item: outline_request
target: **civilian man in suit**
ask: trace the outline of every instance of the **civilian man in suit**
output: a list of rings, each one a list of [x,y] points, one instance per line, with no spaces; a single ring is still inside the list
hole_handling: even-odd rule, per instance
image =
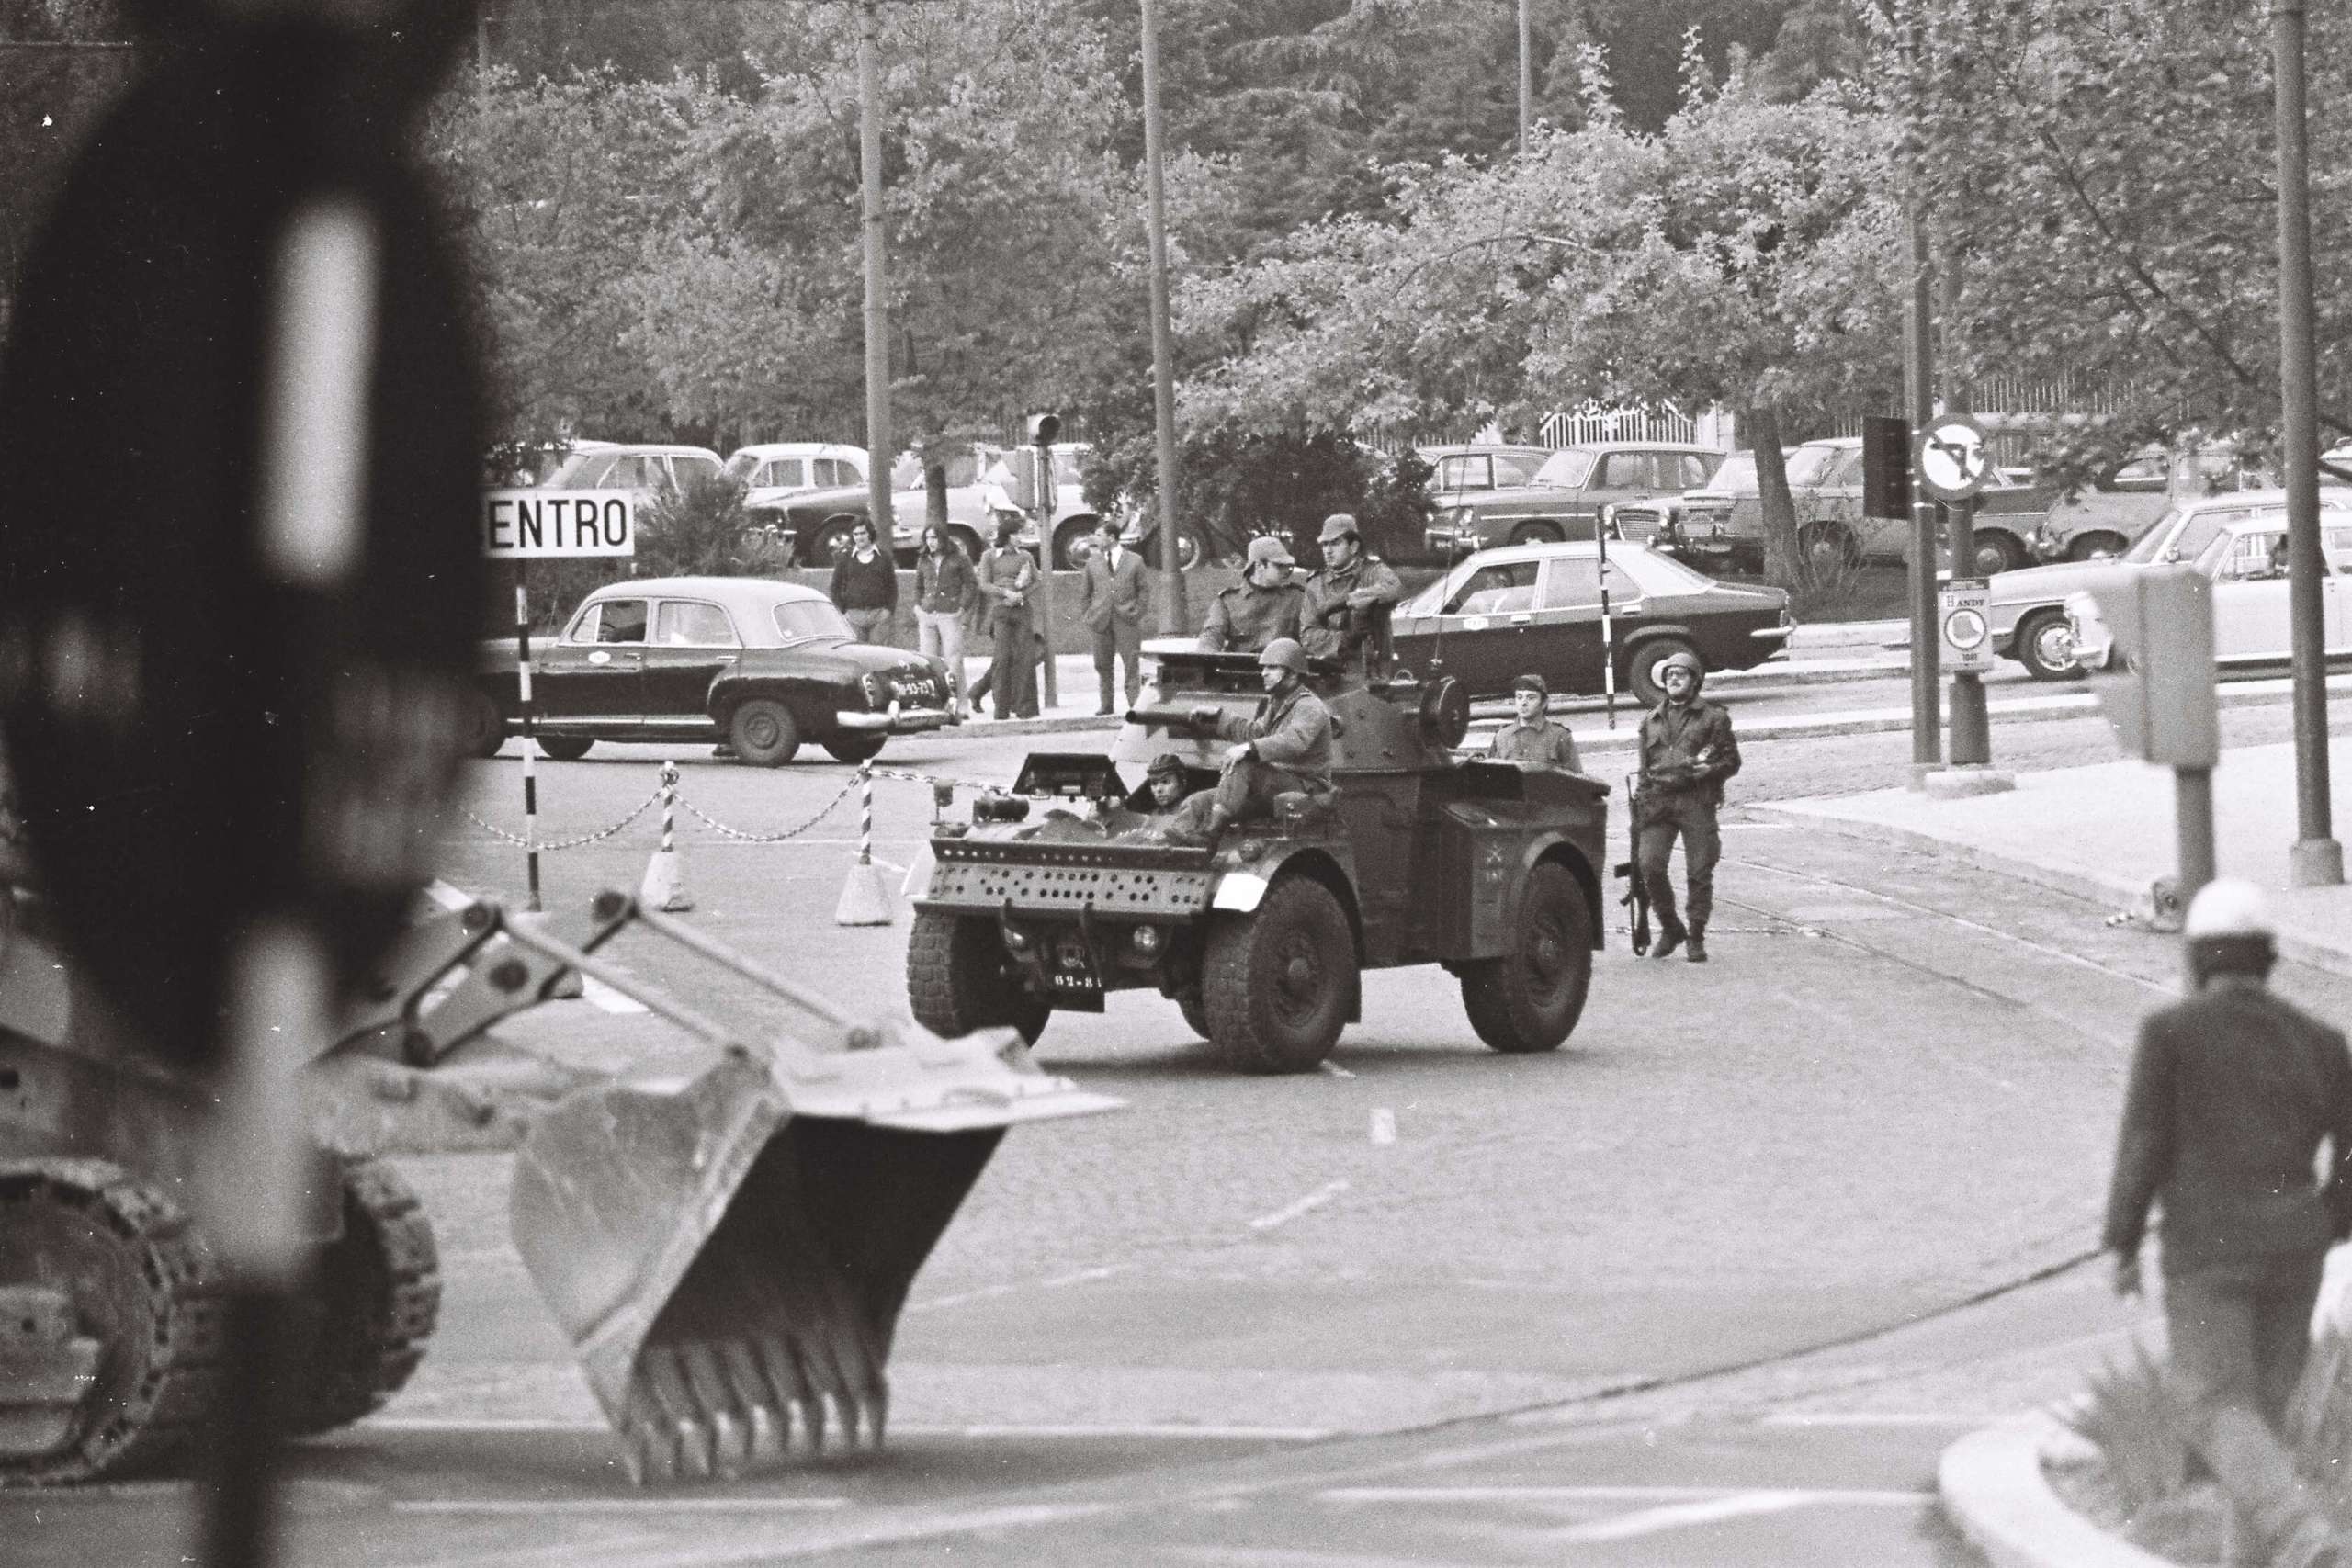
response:
[[[1095,549],[1082,569],[1080,597],[1073,615],[1090,629],[1100,687],[1100,714],[1113,714],[1114,666],[1124,661],[1125,703],[1132,708],[1140,695],[1140,647],[1147,596],[1145,568],[1139,556],[1120,544],[1120,524],[1114,515],[1101,517],[1094,535]]]

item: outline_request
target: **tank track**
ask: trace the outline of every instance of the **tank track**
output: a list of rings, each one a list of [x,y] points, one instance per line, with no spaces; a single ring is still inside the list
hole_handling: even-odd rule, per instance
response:
[[[99,1373],[67,1443],[39,1457],[0,1455],[0,1487],[45,1486],[129,1477],[167,1469],[216,1409],[223,1381],[222,1292],[210,1258],[184,1212],[165,1195],[106,1161],[73,1160],[0,1166],[0,1283],[64,1285],[66,1280],[34,1278],[29,1263],[33,1236],[45,1231],[52,1239],[80,1231],[88,1246],[74,1271],[81,1283],[102,1279],[110,1288],[104,1300],[74,1299],[77,1325],[105,1344]]]
[[[292,1436],[315,1435],[358,1421],[382,1407],[419,1366],[436,1324],[441,1293],[436,1244],[418,1196],[388,1163],[360,1159],[344,1167],[343,1234],[319,1258],[311,1345],[304,1376],[287,1391],[281,1409],[282,1428]]]

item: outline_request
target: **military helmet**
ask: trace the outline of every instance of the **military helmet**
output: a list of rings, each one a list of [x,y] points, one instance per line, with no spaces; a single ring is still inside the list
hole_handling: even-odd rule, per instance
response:
[[[2209,883],[2193,897],[2183,922],[2189,968],[2199,986],[2216,974],[2267,976],[2276,960],[2275,929],[2260,890],[2245,880],[2225,877]]]
[[[1155,779],[1163,775],[1174,775],[1182,779],[1185,773],[1184,765],[1181,758],[1172,753],[1164,752],[1152,758],[1146,770],[1147,780]]]
[[[1279,667],[1305,676],[1309,671],[1308,658],[1300,641],[1290,637],[1279,637],[1269,642],[1260,655],[1258,661],[1261,667]]]
[[[1705,671],[1703,663],[1695,653],[1687,649],[1678,649],[1655,666],[1655,677],[1662,690],[1668,671],[1678,667],[1687,670],[1692,675],[1694,694],[1703,684]]]
[[[1360,538],[1360,532],[1356,518],[1351,513],[1336,513],[1328,516],[1323,522],[1318,536],[1318,545],[1328,545],[1340,538],[1355,540]]]
[[[1278,536],[1265,535],[1251,538],[1247,550],[1247,567],[1253,568],[1264,563],[1272,562],[1287,566],[1295,564],[1283,541]]]

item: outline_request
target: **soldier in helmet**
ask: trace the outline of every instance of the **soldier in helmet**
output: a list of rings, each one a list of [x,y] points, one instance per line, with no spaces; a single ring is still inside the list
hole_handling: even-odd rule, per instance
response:
[[[2192,1444],[2249,1521],[2275,1562],[2308,1565],[2344,1562],[2277,1433],[2309,1350],[2309,1330],[2327,1250],[2352,1232],[2352,1060],[2344,1033],[2301,1011],[2267,987],[2276,941],[2259,890],[2240,880],[2211,882],[2194,897],[2183,922],[2192,995],[2143,1021],[2129,1081],[2103,1235],[2120,1296],[2141,1291],[2140,1247],[2151,1205],[2163,1209],[2162,1273],[2173,1368],[2188,1407]],[[2328,1144],[2327,1181],[2315,1182],[2314,1155]]]
[[[1279,537],[1265,536],[1251,539],[1245,562],[1243,583],[1221,592],[1213,602],[1199,642],[1202,649],[1260,652],[1277,638],[1296,639],[1300,632],[1303,592],[1289,580],[1294,559]]]
[[[1496,733],[1489,754],[1490,760],[1582,772],[1574,738],[1567,728],[1545,717],[1549,689],[1541,675],[1530,671],[1516,678],[1511,688],[1516,717]]]
[[[1704,668],[1689,649],[1678,649],[1660,664],[1661,701],[1644,720],[1639,734],[1640,770],[1634,802],[1635,858],[1654,910],[1657,910],[1661,934],[1652,955],[1663,959],[1687,942],[1690,962],[1707,962],[1704,934],[1712,910],[1713,872],[1721,852],[1717,818],[1724,781],[1738,773],[1742,762],[1728,714],[1699,696]],[[1668,866],[1678,835],[1683,843],[1688,890],[1688,926],[1678,914]]]
[[[1340,512],[1325,518],[1318,538],[1326,565],[1308,578],[1304,589],[1300,640],[1310,656],[1354,660],[1381,613],[1392,609],[1404,596],[1404,586],[1396,572],[1377,558],[1363,553],[1356,518]]]
[[[1266,694],[1250,718],[1207,711],[1219,737],[1238,742],[1227,754],[1199,840],[1171,838],[1175,841],[1212,841],[1232,820],[1268,808],[1276,795],[1291,792],[1318,795],[1329,792],[1332,727],[1328,708],[1303,679],[1308,669],[1306,655],[1295,638],[1283,637],[1268,645],[1259,657]]]

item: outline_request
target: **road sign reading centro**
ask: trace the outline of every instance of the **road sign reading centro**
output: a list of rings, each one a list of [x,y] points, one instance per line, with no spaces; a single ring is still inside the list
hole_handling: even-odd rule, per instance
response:
[[[1992,475],[1992,462],[1985,432],[1973,419],[1962,413],[1948,413],[1936,416],[1915,438],[1914,472],[1929,496],[1941,501],[1960,501],[1976,496]]]
[[[634,496],[624,490],[584,490],[496,489],[484,491],[481,516],[481,541],[488,558],[522,558],[633,556],[635,552]]]
[[[1944,668],[1954,671],[1982,671],[1991,667],[1994,656],[1990,635],[1988,580],[1983,579],[1951,579],[1939,585],[1939,620]]]

